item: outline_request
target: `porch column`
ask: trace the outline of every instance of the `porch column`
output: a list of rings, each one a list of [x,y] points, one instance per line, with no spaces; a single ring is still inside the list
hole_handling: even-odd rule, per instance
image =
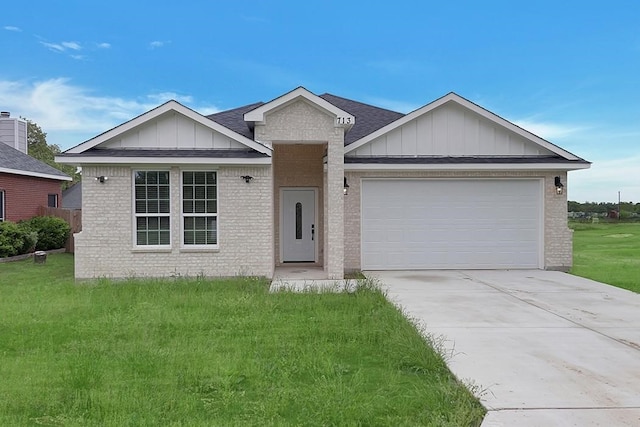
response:
[[[343,279],[344,275],[344,196],[343,192],[344,180],[344,129],[335,127],[332,138],[327,142],[327,156],[326,193],[325,198],[326,202],[325,221],[327,228],[324,257],[325,261],[325,270],[329,279]]]

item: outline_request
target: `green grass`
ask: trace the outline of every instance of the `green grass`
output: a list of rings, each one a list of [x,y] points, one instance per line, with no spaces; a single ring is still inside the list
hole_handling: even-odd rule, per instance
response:
[[[570,223],[574,231],[574,262],[571,273],[609,284],[636,292],[640,292],[640,223],[605,223],[594,224]]]
[[[202,279],[100,281],[90,284],[73,284],[71,255],[50,255],[45,265],[34,265],[30,260],[0,265],[0,425],[119,426],[233,426],[237,425],[276,426],[357,426],[479,426],[485,410],[464,386],[453,378],[440,355],[426,343],[416,328],[371,284],[365,284],[353,293],[268,294],[268,283],[262,279],[246,278],[213,281]]]

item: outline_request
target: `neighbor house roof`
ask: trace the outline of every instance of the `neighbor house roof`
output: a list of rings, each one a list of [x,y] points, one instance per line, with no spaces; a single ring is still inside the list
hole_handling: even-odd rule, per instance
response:
[[[5,173],[51,179],[65,181],[72,181],[70,177],[59,170],[28,155],[6,144],[0,143],[0,172]]]
[[[83,183],[79,182],[62,191],[62,207],[66,209],[82,209],[82,184]]]

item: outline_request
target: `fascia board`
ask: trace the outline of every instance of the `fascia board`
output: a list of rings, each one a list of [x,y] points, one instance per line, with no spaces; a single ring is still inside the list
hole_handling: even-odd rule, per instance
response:
[[[21,170],[17,170],[6,168],[0,168],[0,173],[5,173],[24,176],[28,176],[42,178],[57,180],[64,181],[72,181],[72,177],[63,177],[63,176],[47,174],[35,172]]]
[[[578,164],[574,165],[549,163],[549,164],[540,163],[538,164],[409,164],[405,165],[391,164],[344,164],[344,171],[385,171],[396,170],[400,171],[421,170],[428,170],[441,171],[446,170],[463,171],[512,170],[528,170],[532,171],[539,170],[551,170],[564,171],[581,170],[590,168],[590,164]]]
[[[239,158],[183,157],[169,157],[165,158],[151,157],[121,157],[99,156],[76,156],[70,157],[56,156],[55,161],[59,163],[76,165],[89,164],[190,164],[206,164],[243,165],[271,165],[271,157],[264,157],[255,159]]]

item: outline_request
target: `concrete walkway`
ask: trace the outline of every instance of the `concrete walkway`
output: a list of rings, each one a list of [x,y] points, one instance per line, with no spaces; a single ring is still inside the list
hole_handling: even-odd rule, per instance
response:
[[[521,271],[422,271],[366,272],[369,277],[377,277],[388,291],[388,296],[435,336],[440,336],[449,355],[448,365],[458,378],[479,388],[481,399],[488,411],[482,426],[640,426],[640,295],[596,282],[558,272],[525,270]]]

